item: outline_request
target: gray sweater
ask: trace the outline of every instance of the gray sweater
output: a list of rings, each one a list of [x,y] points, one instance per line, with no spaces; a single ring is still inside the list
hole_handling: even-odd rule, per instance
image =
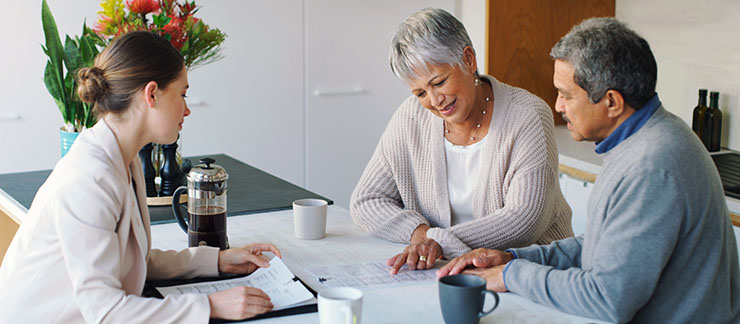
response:
[[[553,133],[552,113],[548,106],[539,98],[524,90],[506,85],[489,76],[483,76],[493,85],[494,103],[492,119],[487,141],[482,149],[481,172],[473,199],[474,220],[452,226],[447,181],[447,170],[443,134],[443,120],[421,106],[415,96],[411,96],[401,104],[389,123],[352,196],[350,211],[355,222],[375,236],[397,242],[409,242],[413,230],[422,223],[432,226],[426,235],[440,244],[446,258],[458,256],[478,247],[498,248],[521,247],[536,243],[544,244],[573,235],[570,224],[570,210],[560,191],[557,175],[557,151]]]
[[[588,202],[588,217],[585,235],[561,240],[546,246],[533,246],[514,250],[520,259],[512,260],[503,278],[508,289],[531,300],[571,313],[616,322],[657,323],[738,323],[740,319],[740,278],[737,249],[718,173],[710,157],[696,136],[680,119],[659,107],[642,128],[602,156],[604,161]]]

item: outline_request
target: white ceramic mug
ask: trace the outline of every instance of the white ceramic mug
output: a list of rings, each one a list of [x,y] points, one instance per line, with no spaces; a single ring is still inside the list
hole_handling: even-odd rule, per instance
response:
[[[320,291],[318,295],[318,308],[320,324],[361,324],[362,304],[363,293],[359,289],[348,287],[340,287],[338,288],[330,288]]]
[[[320,239],[324,237],[326,232],[326,224],[328,203],[326,201],[319,199],[301,199],[293,202],[294,234],[296,238],[310,240]]]

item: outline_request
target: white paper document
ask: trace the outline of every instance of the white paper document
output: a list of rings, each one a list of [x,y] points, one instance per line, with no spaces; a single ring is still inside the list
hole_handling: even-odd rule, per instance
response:
[[[436,281],[436,268],[425,270],[420,270],[410,271],[405,264],[396,275],[391,275],[388,271],[392,268],[386,265],[385,261],[379,261],[370,263],[354,264],[331,266],[325,266],[306,269],[306,271],[315,276],[319,282],[328,287],[353,287],[361,289],[370,289],[394,287],[426,283]]]
[[[269,297],[274,306],[273,310],[279,310],[305,303],[314,299],[313,294],[304,287],[302,283],[293,279],[295,277],[279,257],[272,257],[269,268],[260,268],[248,276],[239,278],[174,286],[155,288],[164,296],[175,294],[185,294],[190,293],[209,294],[240,286],[246,286],[258,288],[265,292]]]

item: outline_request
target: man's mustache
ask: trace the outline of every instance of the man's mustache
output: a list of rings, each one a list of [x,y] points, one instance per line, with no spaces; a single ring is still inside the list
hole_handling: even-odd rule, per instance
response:
[[[564,112],[562,112],[561,115],[563,120],[567,122],[567,123],[571,123],[571,122],[566,116]]]

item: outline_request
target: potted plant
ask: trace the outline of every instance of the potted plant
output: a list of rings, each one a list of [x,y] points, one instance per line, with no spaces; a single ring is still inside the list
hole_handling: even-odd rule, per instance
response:
[[[45,45],[41,45],[48,58],[43,77],[46,88],[53,98],[62,115],[64,126],[60,128],[61,155],[64,156],[74,140],[83,129],[90,127],[96,122],[92,109],[92,105],[82,102],[76,94],[77,86],[75,74],[79,68],[91,66],[95,57],[99,53],[98,46],[103,44],[103,40],[83,23],[82,36],[73,38],[66,34],[64,45],[62,45],[55,20],[45,0],[42,0],[42,24],[45,37]]]

